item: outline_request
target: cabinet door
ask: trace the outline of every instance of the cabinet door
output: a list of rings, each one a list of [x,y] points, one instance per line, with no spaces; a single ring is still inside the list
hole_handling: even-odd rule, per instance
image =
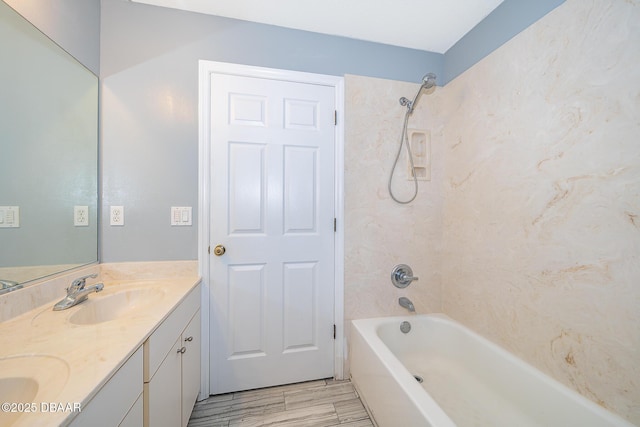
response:
[[[143,395],[141,394],[133,406],[129,411],[118,427],[139,427],[143,425]]]
[[[76,427],[93,426],[98,427],[110,427],[117,426],[126,416],[142,392],[143,351],[141,346],[120,368],[81,411],[69,425]]]
[[[145,395],[145,427],[175,427],[181,425],[181,355],[180,351],[182,344],[180,337],[174,344],[172,350],[168,353],[151,380],[146,386]]]
[[[201,370],[201,329],[200,310],[198,310],[182,334],[182,344],[186,349],[182,357],[182,427],[186,426],[190,416],[200,388]]]

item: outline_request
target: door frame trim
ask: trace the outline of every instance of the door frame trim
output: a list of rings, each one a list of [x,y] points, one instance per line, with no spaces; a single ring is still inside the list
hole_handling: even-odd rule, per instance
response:
[[[210,185],[211,172],[209,140],[210,136],[207,121],[210,116],[209,100],[211,74],[226,74],[329,86],[334,88],[336,105],[335,150],[334,190],[336,227],[334,243],[334,323],[337,327],[334,345],[334,376],[338,379],[344,379],[345,348],[344,302],[344,119],[345,94],[343,77],[253,66],[204,60],[199,60],[199,161],[198,186],[198,264],[199,274],[202,279],[201,313],[202,331],[201,383],[199,400],[209,397],[210,387],[210,257],[209,251]]]

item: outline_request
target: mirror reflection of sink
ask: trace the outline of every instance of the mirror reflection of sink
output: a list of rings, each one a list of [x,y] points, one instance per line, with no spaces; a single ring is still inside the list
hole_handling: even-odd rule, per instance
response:
[[[53,402],[58,394],[62,391],[69,377],[69,366],[65,361],[54,356],[40,355],[18,355],[0,358],[0,402],[19,403],[34,403],[39,411],[41,402]],[[14,412],[2,410],[0,414],[0,426],[9,426],[15,423],[24,414],[19,411]]]
[[[111,321],[116,319],[126,313],[154,303],[160,300],[163,296],[164,292],[158,289],[150,288],[139,288],[122,290],[115,293],[106,295],[92,294],[87,301],[82,304],[80,309],[70,316],[69,322],[78,325],[91,325]]]

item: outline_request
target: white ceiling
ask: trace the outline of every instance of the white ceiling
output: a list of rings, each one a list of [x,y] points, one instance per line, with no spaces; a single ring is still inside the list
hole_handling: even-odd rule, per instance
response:
[[[440,53],[444,53],[504,0],[133,0],[138,2],[274,25],[290,28],[346,37]]]

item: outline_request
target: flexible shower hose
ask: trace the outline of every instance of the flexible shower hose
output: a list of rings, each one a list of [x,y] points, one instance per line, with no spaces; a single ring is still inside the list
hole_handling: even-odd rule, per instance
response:
[[[410,145],[408,140],[407,129],[410,113],[410,109],[406,109],[402,132],[398,149],[393,166],[389,175],[388,190],[391,197],[394,201],[400,204],[407,204],[411,202],[416,198],[418,191],[418,183],[415,171],[414,163]],[[407,200],[399,200],[393,193],[392,186],[393,176],[399,160],[403,144],[405,144],[409,158],[414,185],[414,192],[412,197]]]

